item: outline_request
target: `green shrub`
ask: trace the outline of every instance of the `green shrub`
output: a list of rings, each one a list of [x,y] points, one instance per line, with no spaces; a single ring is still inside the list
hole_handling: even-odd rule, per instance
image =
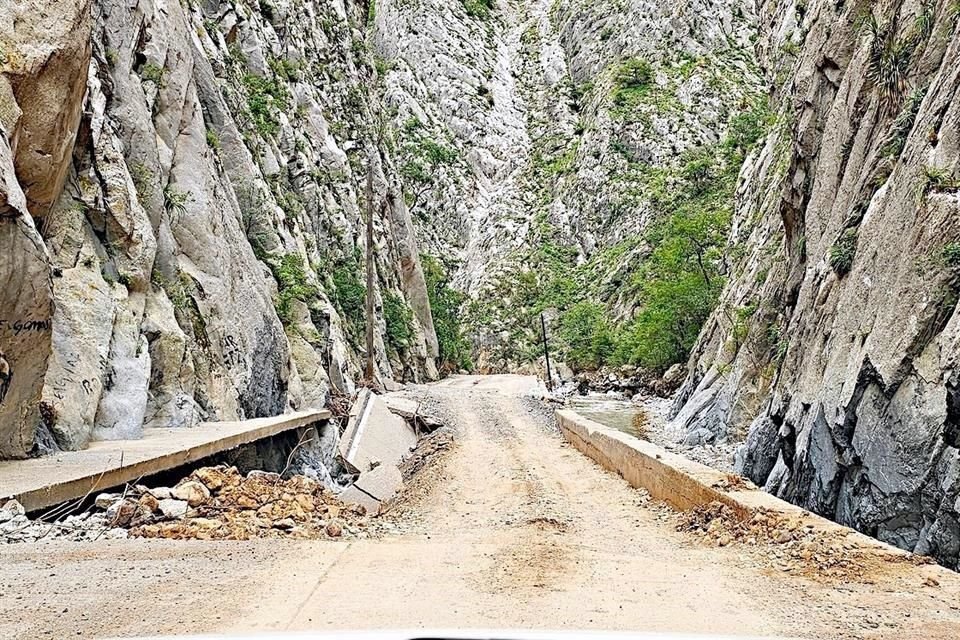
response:
[[[462,319],[462,311],[466,298],[465,294],[452,288],[449,283],[446,271],[441,263],[429,255],[421,255],[421,262],[424,273],[435,331],[439,347],[439,368],[444,372],[455,372],[461,369],[471,370],[473,367],[471,359],[471,348],[469,340],[464,335]]]
[[[641,59],[629,59],[622,63],[616,72],[615,85],[612,96],[614,104],[623,108],[631,108],[644,100],[648,94],[653,84],[654,76],[652,67],[648,61]]]
[[[362,280],[363,269],[361,268],[359,259],[356,255],[346,258],[332,273],[333,289],[333,301],[339,310],[347,326],[347,330],[356,341],[362,337],[365,324],[365,306],[366,288]]]
[[[942,251],[942,258],[945,265],[949,268],[954,271],[960,270],[960,242],[953,241],[946,244]]]
[[[247,92],[247,108],[253,123],[258,132],[264,135],[272,135],[276,133],[279,123],[274,110],[285,110],[289,108],[290,97],[285,86],[277,80],[252,74],[245,74],[242,79],[243,84]]]
[[[482,19],[489,17],[489,16],[495,5],[495,0],[462,0],[464,8],[469,16]]]
[[[216,132],[211,129],[206,129],[206,142],[209,147],[215,151],[219,151],[221,147],[219,138]]]
[[[412,311],[402,296],[392,291],[387,291],[383,298],[383,310],[386,327],[387,341],[389,346],[398,351],[409,347],[413,338],[413,316]]]
[[[282,256],[279,263],[274,262],[269,264],[273,275],[278,284],[278,292],[275,302],[275,307],[279,318],[286,325],[292,321],[292,304],[296,299],[308,303],[319,294],[318,288],[308,282],[306,271],[302,257],[298,254],[288,254]]]
[[[724,144],[728,149],[744,154],[758,142],[770,129],[776,120],[775,115],[770,110],[768,101],[765,97],[755,101],[750,108],[735,115],[729,120],[727,137]]]
[[[403,180],[407,203],[411,211],[415,208],[423,196],[427,194],[436,183],[436,176],[443,167],[455,164],[459,159],[459,154],[456,149],[447,146],[427,136],[420,122],[414,118],[405,123],[402,132],[407,139],[401,150],[401,164],[399,170]]]
[[[640,89],[648,87],[653,79],[653,70],[649,62],[643,59],[629,59],[622,63],[617,73],[616,79],[619,87],[626,89]]]
[[[607,317],[606,309],[600,304],[586,301],[575,304],[562,315],[558,335],[563,345],[563,349],[568,365],[577,370],[592,370],[608,363],[616,347],[614,334]]]
[[[851,270],[856,250],[857,238],[857,231],[854,227],[844,230],[838,239],[830,249],[829,262],[832,269],[836,272],[839,277],[843,277]]]
[[[153,63],[145,63],[140,70],[140,75],[143,80],[154,83],[157,87],[161,87],[165,85],[163,68]]]
[[[153,175],[147,167],[141,163],[134,163],[129,169],[131,178],[141,203],[153,196],[153,186],[152,188]]]

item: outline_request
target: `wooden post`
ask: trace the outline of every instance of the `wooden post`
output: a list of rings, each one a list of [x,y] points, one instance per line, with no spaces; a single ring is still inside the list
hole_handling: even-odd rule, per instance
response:
[[[552,391],[553,389],[552,377],[549,352],[547,335],[544,315],[542,311],[540,315],[541,322],[543,345],[544,352],[546,363],[546,373],[548,390]]]
[[[368,163],[366,187],[366,212],[367,216],[366,241],[366,307],[365,311],[366,319],[366,346],[367,354],[365,376],[370,383],[374,382],[375,373],[374,346],[375,341],[374,302],[374,287],[375,283],[374,272],[374,262],[373,243],[374,229],[373,222],[374,208],[373,175],[374,169],[373,162],[374,154],[372,148],[368,153]]]

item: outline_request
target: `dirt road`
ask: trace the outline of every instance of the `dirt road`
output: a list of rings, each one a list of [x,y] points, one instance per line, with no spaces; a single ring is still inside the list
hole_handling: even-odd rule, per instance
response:
[[[0,637],[84,637],[225,631],[439,627],[645,630],[810,638],[960,638],[960,599],[953,586],[923,586],[915,573],[908,577],[880,576],[870,584],[824,584],[782,574],[740,547],[706,548],[674,528],[674,516],[561,442],[547,412],[520,396],[534,384],[527,378],[500,376],[487,378],[460,377],[409,392],[458,428],[458,443],[441,464],[430,467],[415,480],[406,499],[386,519],[383,538],[344,542],[183,542],[140,540],[24,545],[0,549]]]

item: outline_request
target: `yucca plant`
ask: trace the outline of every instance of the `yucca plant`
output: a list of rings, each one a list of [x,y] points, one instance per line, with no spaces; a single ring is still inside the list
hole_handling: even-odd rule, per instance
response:
[[[906,99],[900,112],[894,121],[886,137],[880,147],[880,154],[884,157],[890,159],[898,158],[906,142],[907,137],[912,129],[921,103],[926,93],[926,88],[918,88],[910,92]]]
[[[172,185],[168,184],[164,189],[163,193],[164,197],[164,207],[172,224],[177,224],[180,220],[187,212],[187,203],[191,201],[190,195],[178,190]]]
[[[894,108],[898,106],[908,86],[907,80],[912,54],[912,48],[907,41],[895,41],[879,51],[877,57],[871,56],[871,62],[868,71],[868,77],[878,90],[882,103],[888,108]]]
[[[936,191],[955,191],[960,190],[960,178],[954,177],[953,172],[945,168],[927,165],[921,170],[920,179],[917,189],[917,198],[918,204],[922,205],[929,193]]]
[[[840,236],[831,248],[829,255],[829,263],[831,267],[836,273],[841,278],[851,270],[855,254],[858,235],[856,228],[848,228],[843,231]]]
[[[881,20],[873,12],[864,15],[859,22],[859,28],[870,36],[870,50],[867,73],[868,78],[878,90],[882,103],[888,110],[898,107],[908,87],[908,77],[911,60],[915,45],[913,36],[897,40],[893,25],[888,21]]]

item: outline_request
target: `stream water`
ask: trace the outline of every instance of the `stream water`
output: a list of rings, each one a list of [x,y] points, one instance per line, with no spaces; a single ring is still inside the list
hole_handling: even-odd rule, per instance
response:
[[[635,436],[639,435],[634,427],[634,417],[642,410],[630,401],[597,394],[591,394],[584,396],[572,396],[568,401],[570,407],[582,415],[601,424]]]
[[[696,461],[722,471],[732,471],[736,442],[723,442],[691,446],[682,444],[684,433],[679,433],[664,418],[667,412],[668,399],[646,398],[643,404],[637,404],[630,401],[598,394],[591,394],[584,396],[573,396],[568,399],[568,406],[582,415],[603,425],[651,442],[668,450],[679,453]],[[639,420],[634,419],[638,414],[643,417]]]

